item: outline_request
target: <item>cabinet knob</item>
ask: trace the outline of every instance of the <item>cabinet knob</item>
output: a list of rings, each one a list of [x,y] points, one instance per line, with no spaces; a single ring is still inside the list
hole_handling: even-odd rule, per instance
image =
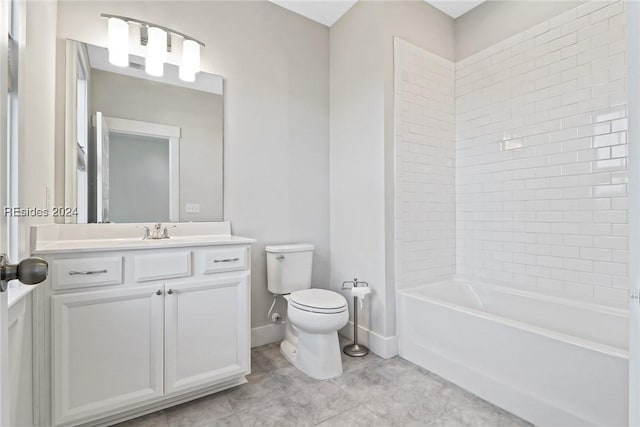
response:
[[[158,289],[155,294],[158,295],[162,295],[162,293],[163,293],[161,289]]]
[[[170,295],[172,295],[174,293],[172,289],[169,289],[167,293]]]

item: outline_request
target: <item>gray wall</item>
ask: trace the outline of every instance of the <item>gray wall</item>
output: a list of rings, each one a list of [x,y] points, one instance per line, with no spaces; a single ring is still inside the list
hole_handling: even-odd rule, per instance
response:
[[[469,11],[455,20],[455,59],[460,60],[511,36],[581,4],[584,0],[569,1],[559,0],[517,1],[498,1],[490,0]]]
[[[368,282],[373,292],[362,316],[360,324],[381,335],[386,336],[387,301],[385,295],[385,283],[384,147],[384,4],[380,2],[358,2],[330,29],[330,152],[331,262],[331,276],[334,289],[339,290],[341,282],[357,277]]]
[[[374,292],[362,319],[363,325],[382,338],[392,338],[395,334],[394,245],[394,180],[393,37],[401,37],[419,46],[450,59],[454,57],[454,24],[451,18],[421,0],[376,2],[359,1],[330,30],[330,89],[331,223],[331,270],[332,282],[337,288],[340,282],[356,276],[369,282]]]
[[[21,4],[26,12],[26,30],[20,52],[19,89],[20,102],[19,135],[19,205],[25,207],[37,207],[43,209],[52,206],[53,200],[54,183],[55,123],[54,117],[56,88],[55,75],[56,47],[55,43],[57,2],[25,2]],[[52,216],[44,217],[31,216],[19,218],[19,251],[20,259],[30,254],[29,227],[33,225],[55,222]]]
[[[139,18],[183,31],[204,42],[206,47],[202,52],[202,69],[225,77],[224,217],[231,222],[234,234],[257,238],[257,243],[253,245],[252,272],[252,322],[254,327],[267,324],[266,313],[272,298],[267,291],[264,245],[288,242],[309,242],[315,244],[313,280],[317,287],[329,286],[329,203],[328,148],[329,115],[328,65],[329,32],[327,28],[266,1],[192,2],[185,1],[135,2],[64,1],[58,4],[58,45],[67,37],[100,46],[107,46],[107,23],[99,14],[106,12]]]
[[[105,116],[181,127],[180,152],[180,221],[220,221],[223,216],[223,146],[222,142],[223,98],[219,95],[127,76],[95,69],[91,71],[91,112],[101,111]],[[200,203],[200,214],[185,213],[185,203]],[[161,220],[148,217],[145,222]]]

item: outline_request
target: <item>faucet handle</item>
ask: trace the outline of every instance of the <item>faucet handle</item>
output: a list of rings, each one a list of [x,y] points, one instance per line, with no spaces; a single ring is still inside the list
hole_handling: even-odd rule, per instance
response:
[[[144,234],[142,238],[143,240],[150,239],[150,228],[147,226],[140,226],[135,228],[140,228],[144,230]]]
[[[170,238],[169,233],[169,228],[176,228],[175,224],[170,226],[165,226],[163,232],[163,238],[167,238],[166,239]]]

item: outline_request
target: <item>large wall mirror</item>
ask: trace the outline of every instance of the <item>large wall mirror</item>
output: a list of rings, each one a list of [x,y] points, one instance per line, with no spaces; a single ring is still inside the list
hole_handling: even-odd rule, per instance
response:
[[[220,221],[223,217],[223,77],[202,72],[197,73],[195,82],[185,82],[179,79],[177,66],[166,63],[163,77],[152,77],[144,71],[144,58],[130,55],[129,67],[118,67],[109,63],[107,49],[67,39],[65,64],[66,72],[65,80],[64,189],[66,207],[75,208],[74,215],[65,217],[65,223]]]

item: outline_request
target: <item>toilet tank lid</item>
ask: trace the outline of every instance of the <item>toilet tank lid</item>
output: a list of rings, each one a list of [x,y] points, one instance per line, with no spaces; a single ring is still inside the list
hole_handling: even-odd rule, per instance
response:
[[[313,244],[290,244],[286,245],[273,245],[265,247],[265,251],[269,253],[279,253],[296,252],[313,251],[315,248]]]

